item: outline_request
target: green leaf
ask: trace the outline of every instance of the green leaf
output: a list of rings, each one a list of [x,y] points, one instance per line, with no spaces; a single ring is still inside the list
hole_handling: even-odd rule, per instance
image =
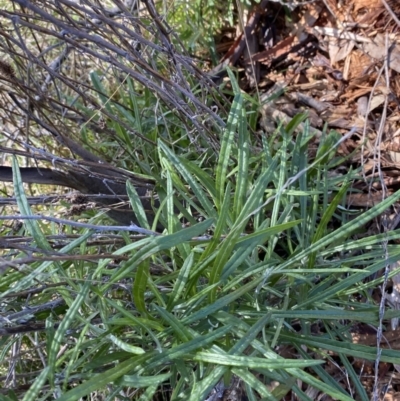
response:
[[[139,226],[146,229],[150,229],[149,223],[148,222],[146,213],[143,207],[143,205],[137,192],[135,187],[133,186],[129,180],[128,180],[126,184],[127,193],[129,197],[132,208],[138,220],[139,224]]]
[[[153,376],[125,375],[122,380],[123,385],[132,387],[137,388],[141,388],[151,386],[155,386],[157,387],[162,383],[169,379],[171,375],[170,373],[166,373],[168,374],[155,375]]]
[[[27,216],[31,216],[34,214],[32,212],[24,191],[23,184],[17,160],[14,156],[12,160],[13,177],[14,189],[17,202],[19,208],[22,215]],[[25,226],[36,242],[38,247],[47,251],[51,251],[52,249],[48,242],[46,238],[43,234],[39,226],[38,221],[28,219],[24,221]]]
[[[113,368],[109,369],[104,372],[100,374],[95,375],[81,384],[71,390],[67,392],[57,399],[59,401],[73,401],[78,400],[83,397],[90,393],[106,387],[109,383],[113,383],[113,382],[127,374],[134,369],[137,365],[139,358],[144,358],[141,356],[137,356],[123,362],[119,363]],[[35,398],[29,398],[30,401]]]
[[[219,365],[233,366],[242,368],[257,369],[285,369],[289,367],[292,368],[303,368],[321,364],[325,361],[315,360],[278,359],[270,360],[262,358],[245,356],[225,355],[217,354],[209,352],[199,352],[194,355],[194,360]]]
[[[242,118],[242,105],[243,99],[240,93],[234,98],[228,120],[221,143],[221,148],[219,156],[216,174],[216,187],[219,191],[219,195],[217,199],[217,208],[219,209],[224,200],[225,186],[227,175],[228,166],[230,161],[232,147],[234,138],[239,122]]]
[[[377,355],[377,351],[376,347],[371,347],[358,344],[354,344],[349,342],[334,340],[326,338],[287,333],[281,333],[281,340],[286,343],[295,344],[312,347],[351,356],[351,357],[375,361]],[[380,359],[381,361],[395,364],[400,364],[400,351],[389,349],[381,349]]]

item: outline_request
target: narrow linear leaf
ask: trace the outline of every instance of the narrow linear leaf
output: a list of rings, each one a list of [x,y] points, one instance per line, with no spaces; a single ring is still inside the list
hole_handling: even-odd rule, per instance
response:
[[[219,191],[219,196],[217,200],[217,208],[219,209],[223,202],[225,189],[225,181],[226,181],[228,165],[230,160],[234,136],[242,114],[241,112],[243,100],[242,96],[239,92],[234,98],[228,120],[221,143],[221,148],[218,161],[216,176],[216,187]]]
[[[303,368],[311,366],[323,364],[325,362],[321,360],[308,360],[280,359],[270,360],[263,358],[245,356],[227,355],[215,354],[208,352],[199,352],[192,358],[195,360],[213,364],[231,366],[254,369],[260,368],[261,369],[276,369],[297,368]]]

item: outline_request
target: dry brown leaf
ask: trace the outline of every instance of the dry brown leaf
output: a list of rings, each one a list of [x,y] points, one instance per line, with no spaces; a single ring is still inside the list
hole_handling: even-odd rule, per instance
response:
[[[355,50],[351,53],[350,60],[350,65],[348,78],[350,81],[355,78],[359,81],[365,81],[369,80],[365,73],[372,64],[371,58],[359,50]]]
[[[353,112],[349,107],[348,105],[340,105],[333,107],[328,110],[324,111],[321,115],[322,116],[324,120],[328,121],[335,120],[341,118],[346,118],[348,119],[353,113]]]
[[[371,88],[361,88],[354,91],[349,91],[341,96],[342,99],[347,99],[349,103],[350,103],[356,99],[357,99],[364,96],[365,95],[370,93],[371,92]],[[365,113],[363,114],[358,113],[361,115],[365,115]]]
[[[335,66],[336,63],[346,58],[351,52],[354,48],[355,44],[353,41],[343,40],[335,38],[330,38],[328,44],[328,48],[330,60],[332,65]]]
[[[386,95],[380,94],[378,95],[376,95],[371,99],[369,108],[368,113],[375,109],[384,103],[385,99],[386,99]]]
[[[400,401],[400,393],[398,392],[397,392],[393,394],[386,394],[383,399],[383,401]]]
[[[354,7],[354,13],[356,13],[360,10],[362,9],[371,10],[375,8],[382,8],[382,4],[381,0],[352,0],[352,3]]]
[[[308,34],[305,29],[305,27],[313,27],[320,16],[320,14],[322,9],[319,5],[310,3],[304,14],[301,18],[299,22],[291,24],[292,23],[288,23],[288,27],[292,27],[291,36],[296,36],[299,42],[303,42],[306,38]]]
[[[361,44],[361,47],[365,53],[369,55],[373,58],[382,62],[388,57],[389,65],[390,68],[400,73],[400,45],[397,40],[389,39],[386,45],[386,38],[384,34],[379,34],[369,43],[365,43]]]

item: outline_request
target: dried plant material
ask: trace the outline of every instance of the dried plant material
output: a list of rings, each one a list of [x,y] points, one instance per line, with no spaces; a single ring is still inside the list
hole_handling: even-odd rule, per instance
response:
[[[350,56],[350,62],[348,80],[353,81],[354,79],[366,81],[367,79],[366,73],[373,63],[370,57],[363,52],[357,49],[352,52]]]
[[[318,81],[293,85],[287,90],[291,90],[289,89],[297,90],[302,92],[309,91],[315,91],[319,92],[327,90],[328,86],[328,84],[326,80],[318,80]]]
[[[393,161],[400,162],[400,139],[399,134],[397,131],[396,133],[389,137],[387,143],[385,143],[386,145],[386,150],[389,151],[390,156]]]
[[[333,37],[338,39],[345,40],[353,41],[363,43],[369,43],[370,39],[367,38],[362,35],[351,33],[353,32],[346,31],[342,29],[330,27],[323,27],[317,26],[311,29],[310,30],[310,31],[317,35],[325,35],[329,37]]]
[[[296,37],[292,36],[280,42],[272,48],[264,51],[260,52],[253,56],[252,60],[253,62],[258,61],[264,64],[268,65],[274,57],[276,58],[288,53],[289,53],[296,41]],[[246,63],[250,62],[250,60],[245,60]]]
[[[245,48],[246,42],[256,31],[256,27],[260,20],[262,10],[264,10],[269,0],[262,0],[260,4],[256,7],[250,15],[248,19],[247,23],[242,34],[238,36],[235,42],[224,56],[219,64],[211,71],[210,75],[216,75],[220,73],[226,66],[230,65],[234,65],[239,59],[242,55]]]
[[[370,208],[377,204],[381,203],[385,196],[383,192],[375,192],[373,193],[363,193],[351,194],[347,195],[346,200],[348,206],[351,207],[357,207]]]
[[[340,97],[344,100],[345,99],[347,99],[349,103],[350,103],[363,96],[370,93],[371,92],[371,88],[363,88],[361,89],[357,89],[344,94]],[[364,109],[367,110],[367,108]]]
[[[250,88],[254,88],[259,83],[260,77],[260,63],[252,61],[254,62],[248,63],[245,66],[245,71],[247,79],[249,83]],[[253,60],[253,56],[258,52],[258,38],[256,35],[252,35],[246,39],[246,45],[243,52],[243,56],[247,59]]]
[[[383,397],[383,401],[400,401],[400,392],[397,392],[393,394],[385,394],[384,399]]]
[[[386,98],[386,95],[381,94],[379,95],[374,95],[370,101],[370,105],[368,111],[367,109],[367,114],[383,104]]]
[[[321,115],[324,119],[325,120],[329,122],[339,119],[343,119],[347,120],[350,114],[354,113],[353,112],[348,106],[349,105],[340,105],[342,106],[337,106],[333,108],[328,109],[321,113]]]
[[[320,16],[322,9],[317,3],[310,3],[299,21],[292,24],[290,22],[287,26],[291,28],[291,36],[296,36],[299,42],[306,40],[308,34],[306,28],[307,27],[313,27],[317,21]]]
[[[266,130],[270,130],[272,126],[271,125],[271,120],[278,125],[282,123],[286,124],[290,122],[291,118],[287,114],[273,106],[267,104],[262,107],[261,113],[262,111],[262,118],[260,123]],[[310,126],[309,132],[314,135],[317,139],[321,137],[323,132]],[[302,123],[296,127],[296,132],[304,131],[306,126]],[[271,132],[274,130],[270,131]]]
[[[360,116],[366,116],[368,111],[368,97],[366,96],[362,96],[358,98],[357,103],[357,114]]]
[[[400,349],[400,329],[395,329],[397,330],[393,330],[385,332],[382,340],[382,344],[381,344],[384,349]],[[353,343],[357,344],[370,345],[375,345],[377,341],[377,337],[376,333],[355,333],[352,335]]]
[[[354,13],[358,13],[358,11],[364,9],[370,11],[374,9],[381,8],[383,7],[381,0],[354,0],[352,2],[354,9]]]
[[[361,47],[364,52],[375,59],[381,62],[386,61],[389,67],[390,68],[400,73],[400,45],[399,41],[393,40],[388,38],[386,42],[386,35],[378,34],[371,42],[362,44]]]
[[[388,153],[392,161],[400,165],[400,152],[399,152],[400,148],[400,144],[396,143],[395,142],[394,146],[399,149],[398,151],[389,150]]]
[[[332,65],[334,65],[338,62],[346,58],[351,52],[354,48],[355,44],[353,41],[344,40],[331,38],[328,42],[329,55]]]
[[[292,92],[288,94],[289,98],[293,100],[294,101],[299,102],[313,109],[318,113],[321,113],[326,110],[333,106],[332,105],[326,102],[322,102],[310,96],[308,96],[299,92]]]
[[[15,72],[12,66],[8,63],[4,61],[0,60],[0,75],[2,75],[7,78],[11,79],[15,78]]]

